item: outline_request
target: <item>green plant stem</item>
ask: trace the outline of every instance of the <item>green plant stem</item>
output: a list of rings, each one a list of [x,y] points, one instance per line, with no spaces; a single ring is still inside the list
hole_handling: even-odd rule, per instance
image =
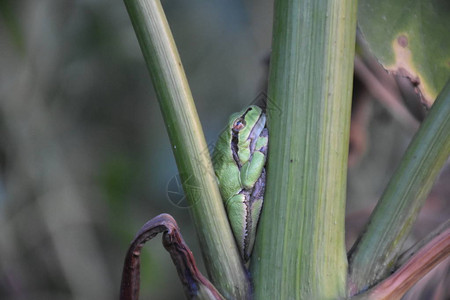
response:
[[[256,299],[337,299],[346,297],[347,263],[344,242],[344,228],[348,147],[356,21],[356,1],[306,0],[275,0],[275,8],[272,52],[268,96],[269,129],[270,133],[267,190],[252,263]]]
[[[193,100],[177,50],[165,16],[160,1],[156,0],[124,0],[131,19],[154,85],[171,143],[173,152],[176,160],[185,193],[189,202],[192,214],[202,249],[206,267],[213,283],[223,296],[229,299],[245,299],[249,293],[249,284],[228,221],[217,185],[208,149]]]
[[[429,113],[411,142],[404,156],[377,205],[363,234],[350,252],[349,287],[350,294],[355,294],[372,286],[389,275],[392,269],[415,220],[440,170],[450,154],[450,80],[433,105]]]

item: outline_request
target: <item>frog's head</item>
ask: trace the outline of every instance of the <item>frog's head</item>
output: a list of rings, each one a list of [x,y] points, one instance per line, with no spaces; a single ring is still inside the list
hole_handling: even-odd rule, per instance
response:
[[[249,160],[255,149],[256,141],[261,135],[266,124],[266,118],[265,114],[260,107],[253,105],[238,113],[232,115],[230,119],[231,131],[231,146],[233,153],[234,160],[241,166]]]

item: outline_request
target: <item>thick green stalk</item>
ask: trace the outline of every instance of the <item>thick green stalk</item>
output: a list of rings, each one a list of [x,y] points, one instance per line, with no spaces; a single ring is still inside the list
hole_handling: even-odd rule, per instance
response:
[[[429,113],[411,142],[399,166],[390,181],[371,217],[364,233],[361,238],[352,249],[350,257],[349,289],[351,294],[357,293],[373,285],[388,275],[393,267],[414,222],[440,170],[450,154],[450,80],[433,105]]]
[[[185,193],[191,206],[191,211],[203,251],[205,263],[213,283],[220,292],[227,298],[244,299],[249,294],[249,285],[228,221],[217,185],[209,153],[194,103],[176,47],[165,16],[159,0],[124,0],[131,19],[150,73],[169,135]]]
[[[344,242],[344,229],[347,163],[356,22],[356,1],[310,0],[276,0],[268,96],[268,109],[270,138],[267,187],[261,222],[257,236],[256,248],[252,260],[256,299],[337,299],[346,297],[347,263]]]

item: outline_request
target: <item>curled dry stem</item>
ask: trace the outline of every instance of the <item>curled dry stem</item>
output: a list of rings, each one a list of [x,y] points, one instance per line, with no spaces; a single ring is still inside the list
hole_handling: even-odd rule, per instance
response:
[[[163,233],[162,241],[165,248],[170,254],[184,288],[185,294],[188,299],[224,299],[213,285],[200,273],[196,265],[192,252],[184,241],[181,235],[177,224],[173,217],[167,214],[161,214],[147,222],[139,231],[129,247],[124,264],[120,292],[120,300],[137,300],[139,297],[140,275],[140,258],[141,250],[145,243],[153,238],[159,233]]]

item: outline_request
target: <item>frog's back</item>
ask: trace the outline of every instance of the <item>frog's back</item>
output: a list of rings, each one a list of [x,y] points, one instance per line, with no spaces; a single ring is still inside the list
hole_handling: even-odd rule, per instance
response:
[[[228,132],[223,132],[220,136],[213,153],[213,165],[217,178],[221,178],[218,181],[220,192],[224,201],[228,200],[231,197],[237,193],[241,190],[240,178],[239,173],[239,169],[233,157],[232,151],[230,146],[231,140],[231,134]]]

